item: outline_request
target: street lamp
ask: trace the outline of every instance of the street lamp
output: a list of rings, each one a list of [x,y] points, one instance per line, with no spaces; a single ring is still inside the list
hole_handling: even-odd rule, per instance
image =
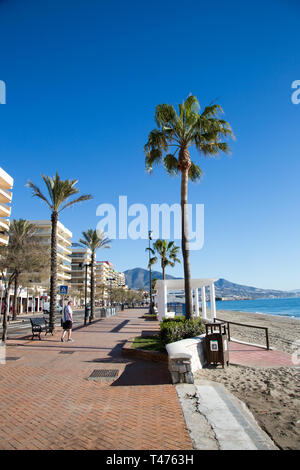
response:
[[[151,314],[151,315],[155,312],[153,312],[152,293],[152,273],[150,261],[151,254],[150,250],[151,246],[151,242],[153,234],[152,230],[149,230],[148,234],[149,242],[149,279],[150,285],[149,289],[150,297],[150,301],[149,314]]]
[[[84,267],[85,269],[85,309],[84,322],[84,326],[86,326],[87,322],[88,315],[87,300],[87,273],[88,267],[91,267],[92,265],[92,263],[88,263],[84,264],[85,263],[79,263],[79,267],[82,268]]]
[[[110,281],[110,308],[112,308],[112,282],[116,279],[112,278],[108,278],[105,280]]]

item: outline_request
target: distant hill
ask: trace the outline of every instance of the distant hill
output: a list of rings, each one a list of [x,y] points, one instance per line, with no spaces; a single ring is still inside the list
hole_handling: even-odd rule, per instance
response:
[[[247,298],[251,299],[264,298],[278,298],[283,297],[296,296],[297,295],[290,292],[270,289],[264,289],[248,286],[233,283],[225,279],[221,278],[215,283],[216,291],[216,296],[223,297],[230,297],[234,296]]]
[[[262,289],[254,287],[237,284],[222,278],[220,278],[215,284],[216,297],[236,297],[254,299],[258,298],[287,297],[299,296],[299,292],[291,292],[268,289]],[[129,288],[138,289],[142,288],[149,289],[149,271],[142,268],[135,268],[123,272],[125,273],[126,283]],[[152,278],[162,279],[162,273],[156,271],[152,271]],[[179,279],[170,275],[166,275],[166,279]]]
[[[142,288],[149,289],[149,270],[148,270],[141,268],[135,268],[128,270],[124,271],[126,283],[128,287],[134,289],[138,289]],[[155,271],[152,270],[152,279],[156,278],[158,279],[162,279],[162,273]],[[166,274],[166,279],[177,279],[174,277]]]

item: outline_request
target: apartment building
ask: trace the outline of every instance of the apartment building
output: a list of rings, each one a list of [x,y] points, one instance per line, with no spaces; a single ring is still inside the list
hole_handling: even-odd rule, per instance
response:
[[[72,243],[71,250],[71,285],[72,291],[77,292],[81,295],[84,295],[85,289],[85,274],[87,269],[87,291],[89,295],[90,289],[90,268],[83,266],[90,264],[91,260],[91,255],[92,253],[90,249],[86,247],[82,247],[79,243]]]
[[[47,272],[42,275],[37,273],[31,273],[31,279],[28,285],[22,287],[19,293],[18,306],[17,308],[20,313],[27,311],[42,311],[44,302],[49,301],[49,297],[50,271],[48,276]],[[58,285],[70,285],[71,277],[71,243],[72,234],[62,223],[58,222],[57,233],[57,254],[58,262],[57,277]],[[41,245],[49,247],[49,255],[50,257],[51,237],[52,226],[50,220],[30,220],[29,222],[36,226],[37,228],[35,236]],[[12,302],[13,291],[12,290],[10,302]]]
[[[71,248],[72,244],[72,232],[65,227],[62,223],[58,221],[57,232],[57,255],[58,265],[57,274],[58,284],[69,285],[71,284],[71,256],[72,252]],[[29,221],[37,227],[36,237],[39,239],[40,243],[50,248],[51,246],[51,220],[31,220]]]
[[[95,264],[95,274],[96,284],[103,285],[110,285],[110,283],[109,279],[113,277],[113,264],[108,261],[96,261]]]
[[[119,288],[125,288],[125,274],[123,272],[119,272],[115,271],[114,275],[115,275],[116,282],[116,286]]]
[[[110,288],[125,288],[125,277],[124,273],[118,272],[114,269],[114,267],[112,263],[108,261],[96,261],[95,266],[95,273],[96,285],[99,291],[100,289],[104,300],[108,300],[110,296]]]
[[[12,201],[12,194],[11,189],[12,191],[14,181],[13,178],[0,167],[0,245],[8,245],[8,235],[7,231],[9,230],[9,220],[11,213],[11,209],[10,205]]]

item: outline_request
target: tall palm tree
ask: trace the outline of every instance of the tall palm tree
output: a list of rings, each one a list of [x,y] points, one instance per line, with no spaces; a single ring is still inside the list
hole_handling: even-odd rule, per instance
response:
[[[154,165],[163,163],[168,174],[172,175],[181,174],[181,217],[182,239],[182,252],[184,263],[186,318],[192,318],[192,297],[190,267],[190,254],[188,236],[188,208],[187,204],[188,186],[188,180],[197,181],[201,176],[202,170],[190,159],[190,147],[195,146],[198,152],[206,156],[218,156],[221,152],[228,153],[230,149],[228,143],[223,140],[234,136],[229,123],[220,118],[223,109],[217,104],[208,105],[201,113],[199,102],[195,96],[191,95],[179,106],[178,113],[172,105],[162,104],[156,106],[155,115],[155,120],[157,127],[150,132],[147,143],[144,148],[146,157],[146,168],[150,174]]]
[[[79,189],[76,186],[78,180],[61,180],[57,172],[54,177],[51,177],[42,175],[42,178],[46,186],[48,193],[48,198],[43,194],[39,187],[29,180],[27,185],[32,191],[33,196],[38,197],[46,203],[51,211],[51,221],[52,225],[51,234],[51,265],[50,288],[50,308],[49,323],[53,330],[55,327],[55,319],[57,300],[57,229],[59,214],[63,210],[80,202],[92,199],[92,195],[82,195],[70,201],[69,198],[79,193]]]
[[[174,267],[177,262],[180,263],[178,256],[179,247],[174,244],[174,241],[167,242],[167,240],[157,239],[155,243],[153,244],[153,248],[145,248],[150,252],[152,256],[149,261],[149,267],[156,263],[158,260],[156,253],[160,257],[161,265],[162,270],[163,280],[165,280],[165,268],[168,266]]]
[[[111,240],[105,236],[104,232],[100,230],[90,229],[87,232],[83,231],[82,234],[83,238],[78,241],[82,244],[87,247],[91,250],[91,319],[93,320],[95,317],[95,283],[94,268],[96,255],[96,251],[101,248],[110,248]]]

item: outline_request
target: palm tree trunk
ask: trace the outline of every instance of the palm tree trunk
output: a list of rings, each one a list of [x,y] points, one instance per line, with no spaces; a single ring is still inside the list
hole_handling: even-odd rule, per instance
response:
[[[57,232],[58,216],[58,212],[53,211],[51,215],[52,228],[51,235],[51,266],[50,289],[50,309],[49,322],[50,326],[54,331],[55,327],[56,314],[57,298]]]
[[[91,261],[91,319],[94,320],[95,318],[95,285],[94,268],[95,258],[95,254],[96,253],[92,252]]]
[[[182,233],[182,252],[184,264],[184,274],[185,296],[186,315],[186,319],[193,318],[192,305],[192,292],[191,285],[190,262],[190,252],[188,246],[189,243],[188,238],[188,208],[187,204],[188,182],[188,168],[181,169],[181,211]]]
[[[18,297],[17,293],[18,287],[19,282],[18,281],[19,276],[16,272],[14,282],[14,289],[13,306],[13,312],[12,319],[15,320],[17,319],[17,305]]]
[[[163,262],[163,260],[161,264],[162,270],[163,281],[164,279],[165,281],[165,268]]]

